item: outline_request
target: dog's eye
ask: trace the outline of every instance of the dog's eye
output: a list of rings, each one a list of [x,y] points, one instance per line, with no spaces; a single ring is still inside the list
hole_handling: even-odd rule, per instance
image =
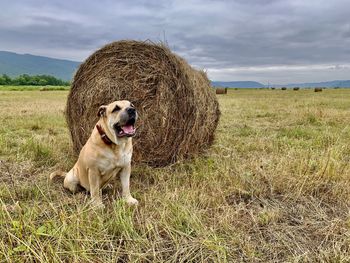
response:
[[[112,112],[115,112],[120,110],[121,108],[118,106],[116,106],[113,110]]]
[[[131,102],[130,107],[134,108],[134,106]]]

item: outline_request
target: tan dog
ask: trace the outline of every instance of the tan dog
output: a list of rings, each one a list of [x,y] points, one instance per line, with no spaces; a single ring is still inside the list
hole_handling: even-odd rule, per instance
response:
[[[68,189],[73,193],[77,191],[79,185],[91,192],[92,201],[94,205],[103,207],[101,193],[100,189],[109,181],[119,174],[122,187],[122,195],[128,204],[138,204],[138,201],[131,196],[129,188],[129,182],[131,169],[132,145],[132,138],[135,134],[135,123],[137,119],[137,113],[134,107],[129,101],[124,100],[122,101],[116,101],[106,106],[101,106],[98,111],[99,120],[95,126],[90,137],[80,152],[79,157],[73,168],[67,173],[59,172],[55,172],[50,175],[50,180],[59,175],[65,177],[64,182],[64,187]]]

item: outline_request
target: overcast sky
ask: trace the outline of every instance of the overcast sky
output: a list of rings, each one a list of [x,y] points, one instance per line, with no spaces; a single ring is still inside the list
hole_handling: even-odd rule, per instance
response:
[[[175,1],[131,0],[90,1],[62,0],[22,0],[10,1],[0,0],[0,50],[10,51],[82,61],[95,50],[107,43],[115,40],[128,39],[162,41],[166,40],[171,49],[185,58],[195,67],[205,69],[212,80],[250,80],[259,81],[265,84],[269,83],[313,82],[340,79],[350,79],[350,0],[240,0],[230,1],[194,0]]]

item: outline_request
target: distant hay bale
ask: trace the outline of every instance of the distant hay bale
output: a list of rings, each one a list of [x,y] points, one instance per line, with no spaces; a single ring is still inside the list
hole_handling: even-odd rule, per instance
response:
[[[314,92],[322,92],[322,88],[316,88],[315,87]]]
[[[227,88],[216,88],[215,91],[216,89],[216,94],[227,94]]]
[[[51,90],[47,87],[42,87],[38,90],[41,91],[49,91]]]
[[[98,119],[97,112],[99,106],[117,100],[127,99],[131,101],[137,109],[140,117],[137,126],[137,134],[134,140],[134,151],[133,160],[138,163],[144,163],[154,166],[164,166],[185,158],[191,157],[205,150],[213,143],[214,133],[218,123],[220,114],[219,107],[215,94],[205,73],[191,68],[185,60],[174,54],[164,45],[146,42],[130,41],[119,41],[108,44],[91,55],[85,62],[81,64],[74,78],[67,102],[65,113],[73,144],[74,150],[77,155],[90,135],[93,128]]]
[[[293,90],[295,91],[297,91],[301,88],[299,87],[294,87]]]
[[[275,90],[275,87],[271,87],[271,90]]]
[[[286,87],[282,87],[281,90],[287,90],[287,88]]]

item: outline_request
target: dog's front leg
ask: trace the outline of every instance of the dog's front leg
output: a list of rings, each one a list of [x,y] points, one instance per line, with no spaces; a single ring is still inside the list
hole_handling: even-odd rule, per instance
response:
[[[104,206],[102,202],[102,195],[100,191],[100,180],[101,180],[99,172],[95,170],[89,169],[88,174],[89,184],[90,188],[90,192],[93,206],[100,208],[104,208]]]
[[[130,164],[120,170],[120,177],[122,188],[122,195],[128,204],[133,205],[137,205],[138,203],[138,201],[134,198],[131,196],[130,191],[130,185],[129,187],[130,181],[131,166]]]

